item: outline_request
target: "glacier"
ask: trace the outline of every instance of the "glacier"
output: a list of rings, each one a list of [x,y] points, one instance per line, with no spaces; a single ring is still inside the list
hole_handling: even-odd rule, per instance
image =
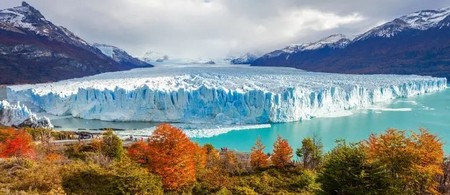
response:
[[[308,72],[292,68],[256,67],[241,65],[201,65],[160,67],[135,69],[127,71],[106,73],[82,78],[66,80],[53,83],[7,86],[7,99],[12,102],[19,101],[26,103],[32,107],[54,115],[67,115],[87,119],[96,119],[110,121],[143,121],[185,123],[238,124],[261,124],[305,120],[326,115],[330,113],[368,107],[379,102],[388,102],[394,99],[408,97],[438,91],[447,87],[447,79],[427,76],[405,75],[354,75]]]
[[[5,100],[1,100],[0,103],[0,124],[7,126],[27,127],[44,128],[52,128],[53,126],[50,121],[47,117],[38,117],[28,109],[28,107],[18,102],[16,104],[12,104]]]

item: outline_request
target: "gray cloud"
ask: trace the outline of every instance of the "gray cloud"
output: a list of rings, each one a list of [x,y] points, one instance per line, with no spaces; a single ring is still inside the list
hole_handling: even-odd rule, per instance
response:
[[[449,0],[435,0],[431,1],[417,0],[380,0],[376,1],[348,0],[277,0],[158,0],[92,0],[88,1],[72,0],[44,1],[40,0],[29,0],[28,3],[40,10],[45,17],[55,23],[66,27],[87,41],[111,44],[122,48],[135,55],[139,56],[150,50],[181,57],[221,57],[249,51],[265,52],[282,47],[288,44],[314,41],[330,34],[340,33],[351,35],[361,33],[378,24],[411,12],[426,9],[439,9],[450,5]],[[14,7],[21,3],[17,0],[10,0],[0,2],[0,8]]]

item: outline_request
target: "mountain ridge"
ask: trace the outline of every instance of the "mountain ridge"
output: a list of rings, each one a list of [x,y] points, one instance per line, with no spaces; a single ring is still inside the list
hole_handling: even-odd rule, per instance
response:
[[[251,65],[256,66],[285,66],[298,68],[310,71],[317,71],[339,73],[370,74],[413,74],[437,76],[450,78],[450,35],[450,7],[438,10],[424,10],[412,13],[393,20],[373,28],[351,40],[343,41],[342,47],[336,47],[330,44],[326,44],[321,40],[310,44],[320,45],[320,47],[309,49],[303,49],[309,44],[298,44],[294,46],[289,46],[266,54],[252,62]]]
[[[36,9],[27,3],[23,1],[21,6],[0,10],[0,54],[0,84],[17,84],[49,82],[92,75],[104,72],[126,70],[138,67],[131,64],[121,64],[117,62],[105,55],[98,49],[92,46],[82,39],[64,27],[56,25],[49,21]]]

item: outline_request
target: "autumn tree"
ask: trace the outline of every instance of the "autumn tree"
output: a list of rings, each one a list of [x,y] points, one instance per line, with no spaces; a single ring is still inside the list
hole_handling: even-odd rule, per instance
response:
[[[141,140],[132,144],[128,149],[128,156],[132,159],[141,164],[148,165],[150,164],[150,161],[148,153],[149,149],[148,148],[148,143]]]
[[[297,149],[296,154],[301,160],[303,165],[305,169],[316,169],[316,168],[320,163],[322,159],[322,149],[323,147],[319,139],[315,137],[311,138],[312,137],[309,137],[302,140],[302,144],[301,148]]]
[[[128,152],[132,159],[138,159],[138,162],[142,163],[148,167],[150,171],[160,176],[161,176],[164,188],[169,191],[176,190],[180,190],[193,184],[196,178],[196,171],[199,166],[203,166],[203,157],[199,157],[204,154],[199,151],[197,146],[179,129],[168,124],[160,124],[149,138],[149,140],[146,144],[142,142],[138,142],[132,145],[128,151]]]
[[[420,133],[413,133],[408,137],[405,132],[393,129],[388,129],[384,134],[378,135],[371,135],[368,140],[363,144],[368,154],[369,160],[373,162],[379,163],[385,167],[390,176],[390,183],[393,193],[424,194],[438,194],[437,190],[438,184],[435,177],[442,174],[442,169],[443,155],[442,144],[438,138],[424,129],[420,129]]]
[[[288,142],[286,139],[282,139],[279,135],[273,146],[273,154],[271,158],[272,164],[279,168],[282,168],[287,166],[291,164],[291,160],[293,156],[293,151]]]
[[[250,163],[253,169],[259,169],[267,167],[269,164],[268,156],[264,153],[265,146],[261,143],[261,139],[259,138],[258,138],[254,146],[252,147],[250,157]]]
[[[28,133],[23,130],[6,129],[0,132],[0,136],[2,140],[2,142],[0,142],[0,157],[33,157],[35,154],[35,149],[32,138]]]
[[[219,160],[221,168],[224,174],[228,174],[235,175],[239,174],[241,172],[238,160],[236,154],[232,151],[223,151],[225,152],[221,152],[221,155]]]

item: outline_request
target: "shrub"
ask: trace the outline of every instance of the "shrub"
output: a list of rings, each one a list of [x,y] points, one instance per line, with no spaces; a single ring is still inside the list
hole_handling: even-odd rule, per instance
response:
[[[156,176],[149,173],[144,169],[133,163],[130,160],[124,159],[123,160],[114,162],[109,166],[105,168],[93,163],[76,162],[65,167],[62,177],[62,184],[65,192],[71,194],[162,194],[162,187],[161,180]]]

